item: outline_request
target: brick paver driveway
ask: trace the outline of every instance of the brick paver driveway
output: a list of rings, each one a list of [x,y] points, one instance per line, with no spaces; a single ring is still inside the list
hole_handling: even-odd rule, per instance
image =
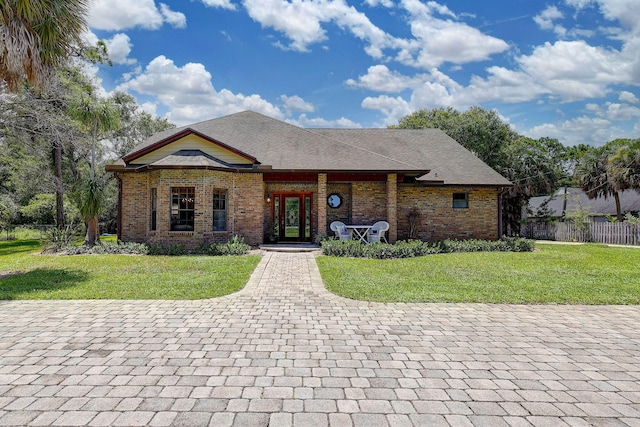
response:
[[[312,255],[267,253],[243,292],[211,301],[102,301],[0,302],[0,425],[81,425],[342,426],[485,426],[640,425],[640,311],[638,307],[531,306],[464,304],[380,304],[351,301],[330,295],[323,289]]]

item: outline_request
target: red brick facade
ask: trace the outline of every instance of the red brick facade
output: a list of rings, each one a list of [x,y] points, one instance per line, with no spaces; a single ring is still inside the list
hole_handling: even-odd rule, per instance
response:
[[[262,243],[267,224],[273,220],[273,203],[271,195],[281,193],[312,193],[311,225],[312,236],[332,234],[328,226],[335,220],[353,224],[371,224],[382,219],[391,223],[387,238],[391,241],[409,238],[409,223],[407,212],[415,206],[420,211],[415,237],[424,240],[435,241],[447,238],[469,238],[498,239],[498,190],[491,187],[469,187],[431,186],[397,183],[396,174],[389,174],[386,182],[325,182],[326,175],[321,176],[319,182],[264,182],[262,173],[244,173],[191,169],[163,169],[140,173],[118,173],[121,182],[120,237],[123,241],[152,242],[168,244],[184,244],[192,247],[202,242],[225,241],[235,233],[243,236],[246,242],[254,246]],[[170,231],[171,187],[193,187],[195,191],[194,231]],[[227,231],[213,231],[213,193],[217,190],[225,190],[227,199]],[[151,231],[151,191],[154,187],[157,195],[156,229]],[[468,208],[453,208],[453,193],[467,193]],[[336,208],[326,207],[326,196],[336,193],[342,198],[342,204]]]

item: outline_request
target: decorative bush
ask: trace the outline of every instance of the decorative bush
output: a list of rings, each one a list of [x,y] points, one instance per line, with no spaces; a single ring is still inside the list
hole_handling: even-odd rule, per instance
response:
[[[341,257],[352,257],[382,259],[401,258],[408,258],[432,254],[460,252],[529,252],[534,250],[535,244],[533,240],[517,237],[504,237],[500,240],[492,241],[472,239],[468,240],[453,240],[449,239],[432,244],[416,240],[398,241],[395,245],[383,243],[374,243],[364,245],[357,241],[325,240],[321,242],[321,248],[323,255]]]
[[[191,255],[208,255],[213,256],[236,255],[244,255],[251,249],[250,245],[246,244],[243,237],[238,235],[234,235],[225,243],[201,243],[189,251],[183,244],[177,245],[165,245],[156,243],[148,245],[150,255],[166,255],[170,256]]]
[[[78,246],[70,245],[65,247],[64,251],[69,255],[98,254],[111,254],[134,255],[145,255],[149,253],[149,249],[146,244],[127,242],[120,242],[117,244],[105,243],[96,245],[91,247],[87,246]]]

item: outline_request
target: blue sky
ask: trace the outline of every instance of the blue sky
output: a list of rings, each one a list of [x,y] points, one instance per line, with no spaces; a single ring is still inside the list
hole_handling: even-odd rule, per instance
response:
[[[490,0],[484,1],[364,0],[92,0],[88,40],[106,40],[114,66],[103,65],[92,69],[106,93],[121,89],[133,95],[146,110],[182,125],[250,109],[304,127],[383,127],[416,110],[450,106],[462,111],[474,105],[496,110],[519,133],[536,138],[546,136],[559,139],[564,145],[585,144],[599,145],[616,138],[639,138],[640,130],[640,0]]]

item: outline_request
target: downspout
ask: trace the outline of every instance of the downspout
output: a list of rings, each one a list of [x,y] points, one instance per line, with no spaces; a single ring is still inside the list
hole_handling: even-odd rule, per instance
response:
[[[117,240],[120,241],[122,240],[122,191],[123,185],[121,176],[117,173],[113,173],[118,183],[118,190],[117,213]]]
[[[499,186],[498,191],[499,191],[498,196],[498,215],[497,213],[498,219],[497,217],[498,223],[498,232],[497,239],[501,239],[503,232],[503,194],[505,194],[507,190],[506,190]]]

